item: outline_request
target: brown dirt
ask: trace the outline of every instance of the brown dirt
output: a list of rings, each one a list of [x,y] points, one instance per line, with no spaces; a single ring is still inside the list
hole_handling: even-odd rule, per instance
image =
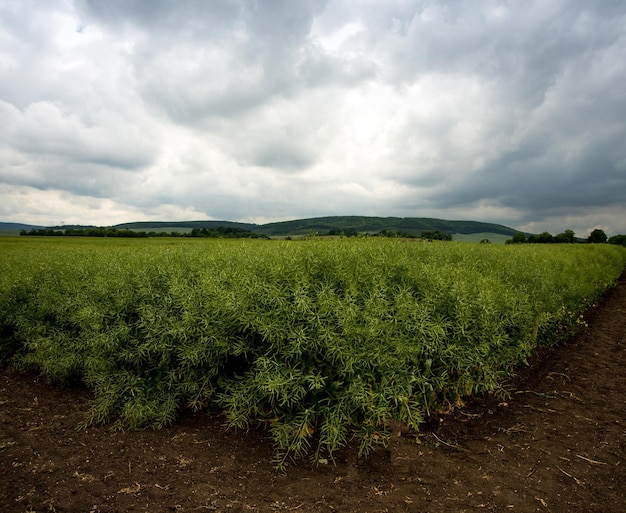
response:
[[[617,287],[609,291],[600,305],[585,316],[588,325],[565,345],[538,356],[512,386],[511,396],[507,399],[487,398],[473,401],[462,410],[432,419],[421,433],[394,436],[388,448],[376,451],[369,459],[358,459],[355,446],[342,450],[335,465],[314,465],[305,460],[290,466],[284,474],[275,470],[271,463],[272,447],[262,432],[223,432],[220,419],[203,414],[187,415],[169,429],[139,432],[114,432],[103,426],[76,431],[87,407],[83,391],[62,389],[41,383],[34,375],[16,375],[5,370],[0,372],[0,512],[191,512],[214,511],[243,512],[462,512],[479,511],[546,512],[626,512],[626,352],[626,275]]]

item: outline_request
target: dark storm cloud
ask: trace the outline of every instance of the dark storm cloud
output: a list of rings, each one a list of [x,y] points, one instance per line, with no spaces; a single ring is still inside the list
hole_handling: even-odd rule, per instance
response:
[[[503,156],[489,166],[458,183],[453,183],[440,193],[435,195],[437,205],[442,208],[458,205],[468,205],[486,199],[520,210],[530,210],[535,216],[538,211],[566,213],[581,207],[623,205],[626,188],[626,173],[623,167],[618,169],[614,160],[600,151],[581,156],[574,162],[564,166],[562,158],[550,158],[538,148],[526,148]]]
[[[202,2],[105,2],[87,1],[80,3],[87,19],[103,22],[110,30],[140,34],[135,40],[132,61],[142,94],[155,108],[163,110],[178,123],[196,122],[205,118],[234,116],[260,105],[275,96],[289,96],[302,82],[306,82],[309,60],[319,71],[333,74],[332,63],[325,63],[308,41],[309,31],[315,15],[323,9],[325,2],[315,1],[295,2],[283,0],[267,2],[246,1]]]
[[[626,81],[626,6],[622,1],[542,0],[519,2],[496,0],[298,1],[202,0],[81,0],[61,2],[0,2],[0,202],[16,206],[16,220],[29,220],[28,201],[13,201],[30,195],[81,217],[90,215],[91,198],[102,198],[95,214],[127,220],[128,215],[267,220],[338,214],[396,215],[467,218],[504,223],[531,229],[600,228],[626,232],[626,207],[621,199],[626,191],[626,97],[623,92]]]

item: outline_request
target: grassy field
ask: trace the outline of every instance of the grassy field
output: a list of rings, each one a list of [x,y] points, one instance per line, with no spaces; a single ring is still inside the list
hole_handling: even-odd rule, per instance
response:
[[[464,234],[456,233],[452,234],[453,240],[459,242],[479,242],[483,240],[487,240],[493,243],[500,244],[504,244],[508,240],[510,240],[513,236],[487,232],[482,233],[478,233]]]
[[[267,427],[275,443],[277,466],[290,457],[327,458],[354,436],[365,454],[388,439],[390,423],[401,422],[416,429],[433,408],[447,408],[470,395],[495,392],[540,344],[552,344],[584,321],[582,314],[623,271],[626,260],[625,248],[608,245],[512,245],[410,242],[381,239],[346,239],[287,241],[165,239],[1,238],[0,312],[0,363],[37,370],[54,382],[83,381],[94,393],[87,422],[112,422],[124,428],[160,427],[173,421],[182,409],[212,409],[223,412],[229,426],[239,428],[259,423]]]

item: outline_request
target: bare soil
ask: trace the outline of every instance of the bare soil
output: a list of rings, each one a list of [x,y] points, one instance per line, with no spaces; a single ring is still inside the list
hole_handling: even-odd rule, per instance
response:
[[[86,390],[52,387],[31,374],[15,374],[6,370],[0,371],[0,512],[48,512],[192,512],[215,511],[238,512],[472,512],[477,511],[548,512],[626,512],[626,275],[617,286],[609,291],[599,305],[584,316],[587,324],[563,346],[541,352],[510,386],[510,398],[487,397],[472,401],[458,411],[433,417],[420,433],[403,433],[393,437],[389,446],[364,459],[357,458],[357,447],[348,447],[339,454],[335,464],[314,464],[303,460],[289,466],[283,474],[271,466],[272,447],[263,431],[225,432],[220,418],[206,414],[186,415],[172,427],[158,431],[118,432],[102,426],[76,431],[88,406]]]

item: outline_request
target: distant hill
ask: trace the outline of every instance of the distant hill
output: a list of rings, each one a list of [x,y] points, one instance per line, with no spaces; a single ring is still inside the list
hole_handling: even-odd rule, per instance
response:
[[[122,230],[123,229],[149,231],[172,231],[172,229],[188,228],[186,229],[201,228],[214,229],[218,227],[228,227],[239,228],[256,232],[259,225],[254,224],[225,221],[208,221],[187,221],[165,222],[140,222],[126,223],[115,225],[114,228]]]
[[[419,235],[425,231],[440,231],[450,233],[468,234],[473,233],[493,233],[511,236],[518,231],[502,225],[470,221],[452,221],[430,218],[369,217],[363,216],[332,216],[271,223],[260,225],[249,230],[272,236],[301,235],[315,231],[322,234],[331,230],[366,232],[375,233],[383,230],[413,233]]]
[[[408,233],[418,236],[425,231],[438,231],[454,234],[496,234],[511,237],[518,231],[503,225],[471,221],[456,221],[428,218],[373,217],[363,216],[330,216],[261,224],[243,223],[228,221],[183,221],[135,222],[119,224],[112,227],[121,230],[127,229],[141,231],[169,232],[197,228],[235,227],[265,235],[277,237],[304,235],[314,232],[323,235],[331,231],[367,233],[376,233],[384,230]],[[40,229],[45,227],[16,223],[0,223],[0,232],[17,234],[22,230]],[[55,229],[88,228],[88,226],[70,225],[50,227]]]
[[[94,225],[56,225],[54,226],[44,227],[48,229],[59,230],[64,230],[73,229],[82,230],[94,228],[98,228]]]
[[[38,226],[19,223],[14,223],[0,222],[0,236],[10,236],[19,235],[20,231],[24,230],[28,231],[32,229],[36,229],[45,228],[42,226]]]
[[[430,218],[368,217],[364,216],[330,216],[261,224],[240,223],[228,221],[190,221],[168,222],[146,222],[126,223],[114,226],[118,229],[124,229],[154,231],[168,231],[172,228],[215,228],[219,226],[228,227],[236,227],[271,236],[303,235],[313,232],[317,232],[322,235],[332,230],[364,232],[376,233],[382,230],[408,232],[418,235],[425,231],[440,231],[450,233],[470,234],[475,233],[493,233],[510,236],[514,235],[518,231],[502,225],[470,221],[452,221]]]
[[[42,226],[38,226],[19,223],[14,223],[0,222],[0,231],[15,231],[19,232],[21,230],[29,230],[34,228],[38,229],[41,228],[45,228]]]

